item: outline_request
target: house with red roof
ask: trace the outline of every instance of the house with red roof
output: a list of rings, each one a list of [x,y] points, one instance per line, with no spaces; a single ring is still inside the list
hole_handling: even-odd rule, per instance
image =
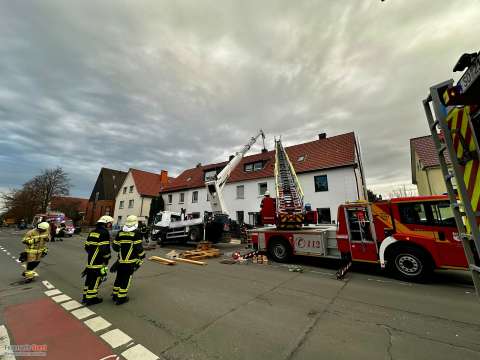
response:
[[[364,178],[355,134],[351,132],[344,134],[328,137],[323,132],[316,140],[287,147],[285,148],[296,171],[305,195],[304,202],[310,204],[312,208],[317,210],[321,223],[332,223],[336,217],[337,208],[343,202],[365,199],[364,188]],[[244,157],[241,162],[233,171],[223,191],[224,200],[231,218],[241,223],[245,222],[254,225],[258,214],[261,199],[267,190],[274,197],[275,191],[274,169],[275,157],[275,151],[267,151]],[[171,211],[178,212],[185,208],[186,213],[194,216],[203,216],[204,212],[210,212],[211,208],[205,187],[205,179],[218,174],[229,161],[204,165],[199,164],[192,168],[185,170],[164,188],[162,194],[166,209]]]
[[[123,225],[128,215],[136,215],[141,221],[148,222],[149,215],[152,199],[158,196],[168,184],[171,179],[168,176],[168,172],[162,169],[160,173],[154,173],[130,168],[123,182],[119,188],[116,196],[114,214],[113,216],[117,224]]]
[[[430,195],[443,194],[447,192],[441,168],[437,151],[431,135],[424,136],[410,139],[411,167],[412,175],[412,183],[417,185],[418,193],[421,196],[426,196]],[[452,164],[447,152],[444,152],[445,159],[448,165]]]

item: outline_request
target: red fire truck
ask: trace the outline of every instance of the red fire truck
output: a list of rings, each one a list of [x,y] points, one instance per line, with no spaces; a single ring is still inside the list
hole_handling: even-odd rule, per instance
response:
[[[313,256],[338,259],[344,261],[344,269],[348,268],[352,262],[366,262],[378,264],[399,279],[410,281],[424,281],[434,269],[466,269],[468,265],[458,233],[452,210],[447,196],[430,196],[424,197],[399,198],[371,203],[365,202],[354,202],[341,205],[338,210],[336,227],[331,225],[305,225],[300,228],[280,229],[273,224],[250,230],[249,235],[255,249],[267,252],[274,261],[285,262],[293,255]],[[267,204],[275,199],[265,198],[262,202],[261,217],[268,224],[270,219],[275,218],[275,207]]]

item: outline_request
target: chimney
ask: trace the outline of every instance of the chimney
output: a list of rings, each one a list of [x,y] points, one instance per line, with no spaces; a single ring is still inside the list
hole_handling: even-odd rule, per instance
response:
[[[230,155],[229,157],[229,161],[228,159],[229,163],[235,156],[234,155]]]
[[[197,163],[196,168],[199,168],[203,165],[200,163],[201,162]]]
[[[161,186],[167,186],[168,184],[168,171],[164,170],[161,170],[160,177]]]
[[[321,140],[326,139],[327,137],[326,133],[321,133],[319,134],[318,135],[318,139]]]

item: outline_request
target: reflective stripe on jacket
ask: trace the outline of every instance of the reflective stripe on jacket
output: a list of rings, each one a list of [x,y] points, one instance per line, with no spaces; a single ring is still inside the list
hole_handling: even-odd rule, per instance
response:
[[[142,240],[143,236],[137,231],[128,232],[124,231],[120,231],[113,242],[113,250],[119,253],[119,263],[130,264],[136,263],[145,257],[145,253],[142,244]]]
[[[100,268],[107,264],[111,256],[110,245],[110,236],[108,230],[104,227],[100,225],[94,231],[90,232],[85,242],[84,246],[86,251],[88,255],[87,264],[87,268]]]

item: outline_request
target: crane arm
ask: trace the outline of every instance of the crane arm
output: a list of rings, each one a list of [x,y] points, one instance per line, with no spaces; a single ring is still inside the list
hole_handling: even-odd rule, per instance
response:
[[[256,142],[260,136],[265,140],[265,136],[263,130],[259,130],[259,131],[255,136],[250,139],[248,143],[244,145],[242,149],[238,152],[235,155],[223,169],[220,173],[216,175],[214,179],[206,181],[205,182],[208,195],[209,193],[212,210],[215,213],[223,213],[228,215],[228,212],[224,203],[222,193],[223,188],[225,185],[232,172],[238,165],[241,161],[244,156]]]

